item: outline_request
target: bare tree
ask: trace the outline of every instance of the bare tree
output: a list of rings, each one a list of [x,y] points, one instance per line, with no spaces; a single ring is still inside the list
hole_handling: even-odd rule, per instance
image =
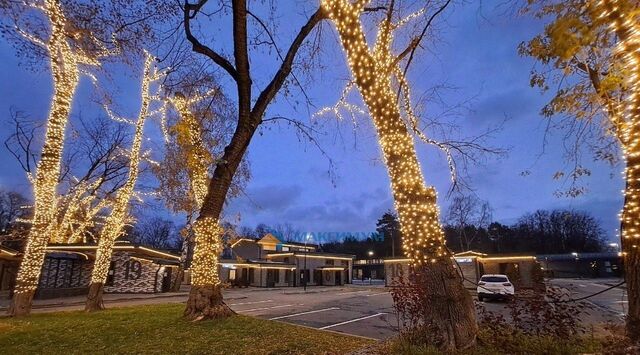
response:
[[[456,228],[460,245],[460,251],[470,250],[473,243],[479,235],[480,230],[487,228],[492,221],[492,210],[490,205],[487,201],[483,201],[474,195],[470,194],[454,197],[447,212],[447,222]],[[472,234],[469,234],[468,227],[475,227]]]
[[[186,318],[195,319],[226,317],[234,312],[224,304],[219,286],[217,259],[222,247],[221,239],[222,233],[219,224],[221,213],[233,179],[252,138],[264,118],[267,108],[292,74],[298,52],[313,29],[324,17],[322,10],[316,10],[301,28],[285,51],[281,51],[266,21],[260,18],[250,7],[246,0],[233,0],[230,6],[222,2],[209,17],[220,16],[229,11],[231,15],[231,31],[233,38],[233,55],[231,60],[202,41],[194,29],[194,21],[206,15],[203,10],[210,1],[202,0],[192,4],[187,0],[184,5],[184,32],[194,51],[206,57],[227,74],[235,85],[238,103],[237,122],[234,132],[221,157],[216,163],[202,207],[194,227],[195,235],[195,247],[192,267],[192,286],[185,312]],[[257,28],[254,33],[261,33],[269,39],[261,42],[278,53],[279,64],[274,74],[257,96],[253,94],[255,73],[250,70],[249,46],[259,45],[259,41],[252,41],[259,37],[250,37],[249,24],[255,24]]]

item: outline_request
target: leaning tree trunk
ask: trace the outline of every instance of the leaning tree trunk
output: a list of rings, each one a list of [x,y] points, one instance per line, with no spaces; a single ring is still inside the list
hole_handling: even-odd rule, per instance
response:
[[[412,269],[424,280],[423,286],[431,308],[425,321],[433,333],[429,338],[438,339],[436,346],[443,350],[463,349],[475,345],[477,330],[473,301],[463,285],[462,278],[454,269],[450,254],[445,245],[444,235],[440,222],[435,188],[426,186],[417,157],[413,139],[401,114],[397,92],[392,80],[395,58],[391,52],[391,26],[388,22],[381,25],[373,51],[368,47],[360,17],[367,1],[353,3],[347,0],[323,0],[322,5],[329,13],[329,17],[336,25],[353,77],[372,118],[379,140],[391,183],[395,205],[400,221],[405,254],[411,259]]]
[[[34,184],[34,215],[27,243],[16,279],[16,283],[12,301],[8,314],[12,316],[28,315],[31,310],[32,302],[38,283],[45,256],[45,251],[50,235],[51,227],[56,211],[56,189],[58,184],[65,133],[73,98],[79,79],[79,74],[76,61],[66,40],[64,29],[64,17],[58,4],[54,4],[49,10],[49,14],[52,26],[51,37],[49,44],[54,90],[51,110],[48,118],[44,144],[36,172]]]

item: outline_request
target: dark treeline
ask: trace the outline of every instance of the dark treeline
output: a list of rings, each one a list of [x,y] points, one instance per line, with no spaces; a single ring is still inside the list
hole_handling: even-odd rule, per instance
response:
[[[593,252],[599,252],[607,249],[605,233],[597,220],[586,212],[569,210],[540,210],[523,215],[514,225],[507,225],[496,222],[490,223],[485,227],[467,223],[463,227],[446,224],[444,228],[448,247],[455,253],[470,250],[492,254],[515,253],[544,254],[557,254]],[[322,251],[353,254],[358,258],[378,258],[404,255],[401,248],[401,236],[396,216],[389,211],[379,219],[377,233],[366,239],[351,237],[347,237],[342,241],[322,244]],[[395,240],[395,247],[391,247]]]

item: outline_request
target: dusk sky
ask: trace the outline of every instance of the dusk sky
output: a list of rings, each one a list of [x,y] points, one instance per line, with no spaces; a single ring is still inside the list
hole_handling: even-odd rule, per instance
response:
[[[440,20],[440,39],[416,60],[409,78],[413,86],[413,96],[417,98],[434,86],[443,83],[456,88],[442,93],[444,99],[450,106],[466,102],[470,109],[461,112],[454,122],[462,128],[458,136],[465,137],[481,133],[507,119],[502,129],[487,144],[508,149],[507,157],[486,159],[481,166],[470,168],[469,181],[478,197],[489,202],[494,210],[494,220],[508,224],[513,223],[524,213],[540,209],[571,208],[590,212],[601,222],[611,240],[615,238],[622,201],[622,166],[613,167],[594,161],[588,153],[583,154],[583,164],[592,169],[593,175],[580,182],[589,189],[585,195],[572,199],[553,196],[555,191],[567,186],[553,178],[553,173],[566,167],[561,131],[551,136],[543,150],[545,121],[538,113],[548,98],[529,86],[529,74],[535,62],[517,55],[517,45],[540,31],[542,24],[531,19],[519,17],[503,9],[481,8],[473,4],[449,8]],[[299,137],[293,129],[285,125],[266,125],[252,142],[249,149],[252,178],[247,187],[246,194],[231,201],[225,212],[227,218],[235,222],[238,215],[242,225],[290,223],[304,232],[370,232],[375,230],[376,219],[393,206],[387,173],[381,160],[376,137],[367,117],[359,117],[357,129],[350,121],[337,123],[334,117],[314,118],[325,127],[318,141],[335,163],[333,179],[329,173],[329,162],[314,145]],[[0,59],[3,63],[0,75],[0,111],[8,119],[10,106],[23,111],[35,118],[45,117],[51,93],[49,71],[33,72],[20,65],[12,47],[3,40],[0,44]],[[349,76],[333,30],[327,22],[323,27],[326,45],[321,57],[324,69],[315,74],[308,91],[317,109],[335,103]],[[451,183],[445,157],[435,149],[416,141],[425,179],[439,191],[441,209],[444,214],[449,203],[446,195]],[[19,166],[4,148],[0,158],[0,187],[30,193],[26,178]],[[267,116],[281,115],[309,122],[310,116],[305,109],[293,110],[289,101],[281,98],[270,107]],[[88,92],[89,84],[84,80],[73,112],[92,111]],[[136,78],[125,82],[120,95],[135,105],[135,95],[126,95],[138,86]],[[11,127],[0,125],[0,137],[6,138]],[[427,107],[427,114],[437,114],[440,108]],[[253,69],[260,68],[262,63],[253,58]],[[281,43],[288,45],[290,38],[283,34]]]

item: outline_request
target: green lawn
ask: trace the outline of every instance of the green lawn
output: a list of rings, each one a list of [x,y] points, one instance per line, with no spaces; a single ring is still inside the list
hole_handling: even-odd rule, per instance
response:
[[[236,316],[220,321],[207,321],[192,323],[180,318],[185,305],[155,305],[137,307],[117,308],[94,314],[87,314],[83,312],[64,312],[34,315],[20,319],[0,318],[0,354],[21,354],[52,353],[60,354],[81,353],[103,353],[118,354],[123,353],[208,354],[343,354],[371,344],[369,340],[332,333],[244,316]]]

